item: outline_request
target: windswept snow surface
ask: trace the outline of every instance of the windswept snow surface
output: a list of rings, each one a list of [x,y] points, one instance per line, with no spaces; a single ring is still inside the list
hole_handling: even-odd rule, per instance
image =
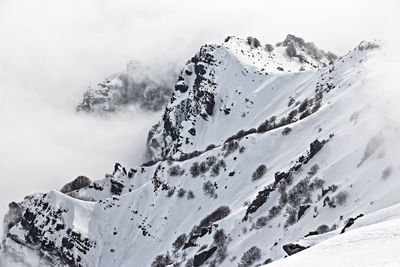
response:
[[[383,248],[398,244],[395,237],[398,227],[392,226],[398,221],[396,204],[400,203],[399,180],[400,124],[398,120],[398,93],[382,69],[393,68],[386,51],[374,43],[363,42],[344,56],[329,64],[326,55],[317,61],[301,45],[301,39],[294,46],[302,58],[289,56],[283,42],[272,51],[250,45],[243,39],[231,37],[221,45],[205,45],[184,67],[162,118],[150,131],[148,142],[153,161],[138,167],[116,165],[112,174],[66,196],[60,193],[37,194],[13,205],[7,218],[15,218],[6,226],[8,234],[3,247],[6,253],[22,260],[33,251],[55,266],[152,266],[164,266],[175,263],[187,266],[253,266],[286,257],[285,245],[316,246],[307,249],[317,256],[338,244],[351,248],[365,240],[366,247],[375,239]],[[376,263],[384,263],[386,253],[377,256]],[[339,257],[339,251],[351,256],[349,250],[340,250],[331,257]],[[289,258],[301,257],[307,250]],[[382,231],[382,239],[375,231]]]
[[[337,235],[299,253],[265,266],[271,267],[286,266],[284,267],[299,266],[307,266],[312,267],[314,266],[339,267],[390,266],[400,266],[400,255],[397,250],[400,246],[400,219],[397,218],[375,223],[352,230],[341,235]],[[396,214],[398,218],[400,214]]]

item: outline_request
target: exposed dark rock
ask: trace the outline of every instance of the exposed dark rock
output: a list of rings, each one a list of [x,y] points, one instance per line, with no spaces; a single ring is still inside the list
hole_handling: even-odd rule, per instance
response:
[[[255,200],[250,204],[242,221],[246,221],[249,214],[254,212],[267,201],[269,194],[275,190],[281,181],[287,182],[291,179],[293,174],[299,170],[303,164],[305,164],[315,156],[322,148],[328,141],[326,139],[320,142],[317,138],[315,141],[310,144],[310,150],[305,152],[306,153],[299,157],[298,161],[290,168],[288,172],[275,172],[275,179],[274,183],[270,185],[263,190],[259,192]]]
[[[248,215],[251,213],[253,213],[268,200],[269,194],[274,191],[274,189],[269,187],[268,187],[260,191],[259,191],[256,197],[249,206],[243,219],[243,221],[246,221],[248,219]]]
[[[167,104],[170,99],[176,79],[177,73],[174,69],[159,69],[155,71],[150,70],[142,64],[135,62],[129,62],[126,70],[116,74],[112,75],[94,87],[90,87],[84,92],[82,101],[77,107],[77,111],[104,113],[108,113],[122,110],[129,105],[135,105],[146,111],[159,111]],[[179,90],[185,90],[184,85],[176,89]]]
[[[188,132],[192,135],[195,136],[196,135],[196,131],[195,128],[191,128]]]
[[[275,179],[274,183],[277,184],[282,180],[286,180],[291,174],[288,172],[289,173],[283,172],[276,172],[275,175]]]
[[[205,102],[207,114],[211,116],[213,114],[213,110],[215,103],[214,99],[214,95],[212,93],[206,92],[206,100]]]
[[[93,184],[93,187],[95,190],[102,191],[104,188],[96,183],[95,181]]]
[[[71,182],[66,184],[61,188],[60,192],[64,193],[64,194],[68,193],[72,191],[78,190],[88,186],[91,184],[91,180],[88,177],[84,176],[79,176],[76,178]]]
[[[4,233],[7,233],[9,229],[10,229],[15,225],[21,221],[24,209],[24,207],[20,204],[15,202],[11,202],[10,204],[9,202],[9,209],[6,215],[5,215],[3,223],[4,227]]]
[[[113,175],[117,173],[117,172],[121,170],[122,167],[120,163],[116,162],[118,163],[115,163],[114,168]]]
[[[187,248],[194,247],[198,246],[197,245],[195,242],[198,237],[197,235],[193,235],[191,236],[190,236],[189,240],[185,243],[182,249],[183,250]]]
[[[315,141],[310,144],[310,146],[309,159],[310,159],[321,150],[324,145],[327,141],[323,140],[324,141],[319,141],[317,138]]]
[[[186,84],[182,83],[179,83],[175,85],[175,90],[177,90],[183,93],[187,91],[188,90],[188,86]]]
[[[121,183],[113,179],[111,179],[111,193],[116,195],[120,195],[121,194],[124,187],[125,186]]]
[[[46,193],[44,195],[33,198],[31,205],[24,212],[19,223],[14,226],[25,232],[23,240],[16,236],[9,233],[6,236],[20,245],[35,249],[42,259],[52,265],[56,265],[56,263],[60,263],[64,265],[75,267],[83,267],[80,253],[86,254],[91,248],[95,246],[95,242],[91,241],[87,238],[82,237],[80,233],[76,232],[69,228],[64,231],[60,243],[48,239],[47,234],[63,230],[67,227],[63,223],[63,219],[62,214],[69,211],[66,209],[62,210],[54,208],[48,201]],[[75,246],[78,251],[71,251]]]
[[[348,228],[353,225],[355,221],[359,218],[364,216],[363,214],[359,214],[358,216],[354,218],[350,218],[347,222],[346,224],[341,231],[340,234],[343,234],[347,228]]]
[[[305,212],[310,206],[311,205],[307,204],[305,205],[301,205],[299,208],[298,215],[298,219],[296,220],[300,220],[300,219]]]
[[[202,265],[205,261],[212,256],[217,249],[217,247],[215,246],[207,250],[195,255],[194,258],[193,266],[196,267],[198,267]]]
[[[283,246],[283,250],[290,256],[303,250],[308,248],[309,247],[305,247],[298,244],[287,244]]]
[[[273,262],[274,261],[270,258],[269,258],[265,260],[263,264],[268,264]]]
[[[309,233],[304,236],[305,237],[316,235],[320,234],[319,233],[318,231],[310,231]]]
[[[201,118],[205,120],[209,119],[208,117],[213,115],[213,111],[215,104],[215,97],[213,91],[209,88],[215,87],[214,76],[214,66],[218,65],[212,52],[216,47],[204,45],[200,50],[190,61],[176,84],[177,91],[174,92],[170,102],[175,104],[166,108],[162,121],[156,124],[149,133],[147,143],[147,155],[154,160],[165,159],[179,152],[181,148],[184,144],[189,144],[194,141],[182,133],[182,122],[189,122],[194,126],[193,129],[196,129],[196,119]],[[189,91],[190,92],[185,99],[177,97],[183,91]],[[185,84],[185,80],[186,76],[191,76],[190,80],[194,80],[193,85]],[[189,133],[193,136],[193,130]]]

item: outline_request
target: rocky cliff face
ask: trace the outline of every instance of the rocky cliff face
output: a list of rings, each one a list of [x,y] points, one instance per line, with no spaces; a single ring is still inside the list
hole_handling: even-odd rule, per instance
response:
[[[77,111],[93,112],[98,114],[102,114],[111,112],[120,111],[129,106],[133,105],[138,107],[145,111],[157,111],[162,110],[170,98],[177,75],[173,67],[165,69],[159,68],[152,68],[142,63],[132,61],[127,64],[126,70],[112,75],[94,87],[90,87],[84,92],[82,102],[77,107]]]
[[[83,178],[69,184],[63,192],[53,191],[28,197],[23,202],[10,204],[10,212],[6,217],[6,234],[2,246],[5,253],[25,262],[30,252],[39,255],[42,260],[56,266],[165,266],[173,264],[177,266],[252,266],[273,261],[309,248],[327,238],[350,230],[374,212],[399,202],[399,196],[392,188],[400,185],[400,179],[392,179],[398,174],[397,157],[400,145],[397,136],[400,127],[387,115],[372,123],[367,114],[395,101],[382,94],[367,94],[371,88],[370,78],[373,71],[371,61],[375,63],[381,56],[382,50],[374,43],[363,42],[346,55],[339,59],[290,34],[285,41],[274,46],[262,44],[255,38],[242,39],[229,36],[222,45],[205,45],[184,67],[160,122],[151,129],[148,140],[149,151],[152,161],[134,168],[115,164],[112,175],[90,182]]]

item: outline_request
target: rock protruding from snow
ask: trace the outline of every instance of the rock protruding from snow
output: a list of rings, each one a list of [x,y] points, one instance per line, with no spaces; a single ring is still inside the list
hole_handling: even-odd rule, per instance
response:
[[[307,247],[302,246],[298,244],[287,244],[283,246],[283,250],[290,256],[303,250],[307,248]]]
[[[78,190],[90,185],[91,184],[91,180],[88,177],[84,176],[79,176],[72,181],[66,184],[61,188],[60,192],[64,193],[65,194],[75,190]]]
[[[328,64],[332,64],[338,57],[334,53],[330,52],[325,52],[324,50],[320,49],[312,42],[307,42],[303,39],[295,36],[291,34],[288,34],[283,42],[277,44],[278,47],[286,47],[285,51],[288,56],[292,58],[297,58],[301,62],[308,63],[314,66],[314,67],[325,66]]]
[[[310,70],[324,67],[332,63],[338,57],[330,52],[326,53],[313,44],[293,35],[288,35],[284,41],[271,48],[268,44],[264,46],[256,38],[250,37],[243,39],[231,36],[227,37],[222,45],[204,45],[196,55],[190,59],[185,67],[181,72],[170,102],[167,106],[162,118],[149,132],[147,143],[149,158],[153,160],[165,159],[173,156],[178,157],[199,151],[204,151],[208,145],[221,145],[226,138],[236,133],[238,129],[233,130],[231,125],[236,125],[238,121],[243,120],[248,125],[248,129],[259,126],[246,118],[256,115],[250,113],[259,102],[267,103],[265,99],[258,99],[254,93],[255,90],[277,73],[286,72],[296,72],[300,70]],[[263,120],[275,114],[266,114]]]
[[[110,76],[93,88],[89,87],[84,93],[82,102],[77,107],[77,111],[81,111],[101,113],[107,113],[121,110],[126,106],[134,105],[146,111],[157,111],[162,110],[171,97],[173,86],[176,81],[176,72],[172,69],[165,70],[147,66],[140,63],[132,61],[128,63],[126,70]]]

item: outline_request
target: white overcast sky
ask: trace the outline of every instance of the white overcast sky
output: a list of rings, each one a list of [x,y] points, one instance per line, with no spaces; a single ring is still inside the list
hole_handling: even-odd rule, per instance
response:
[[[287,33],[291,33],[313,42],[320,48],[342,54],[353,48],[362,40],[382,39],[388,43],[397,41],[399,20],[400,1],[372,1],[368,0],[358,1],[339,0],[334,1],[282,0],[227,1],[217,0],[210,1],[170,0],[166,1],[77,0],[0,0],[0,217],[9,201],[21,199],[25,194],[59,187],[64,183],[81,174],[99,178],[107,171],[111,170],[115,160],[131,165],[140,163],[147,131],[158,116],[136,113],[105,119],[77,116],[74,112],[75,105],[81,98],[82,90],[100,81],[108,75],[123,69],[128,60],[137,59],[156,65],[173,64],[183,65],[204,43],[221,43],[226,35],[255,36],[263,43],[275,43],[284,39]]]
[[[258,37],[263,43],[275,43],[284,39],[286,33],[292,33],[314,42],[320,47],[342,55],[363,39],[390,39],[396,35],[396,27],[399,23],[400,2],[396,0],[363,0],[359,1],[337,0],[333,1],[309,0],[278,1],[262,0],[237,1],[207,0],[198,1],[182,0],[155,1],[117,0],[0,0],[1,70],[3,75],[9,74],[10,69],[20,73],[27,71],[32,75],[41,75],[49,69],[64,71],[63,75],[72,78],[81,75],[87,77],[71,84],[83,85],[86,81],[95,81],[111,72],[123,68],[126,61],[133,58],[139,58],[144,60],[181,61],[189,57],[204,43],[220,43],[228,35],[246,36],[250,35]]]

